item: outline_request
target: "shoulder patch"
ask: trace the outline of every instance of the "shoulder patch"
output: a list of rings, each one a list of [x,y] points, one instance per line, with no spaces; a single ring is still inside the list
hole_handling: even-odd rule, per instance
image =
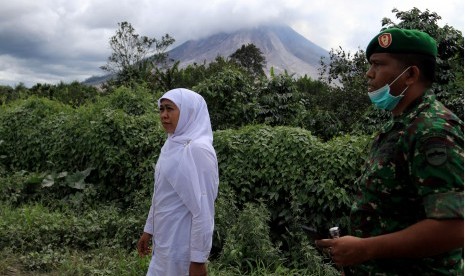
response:
[[[447,160],[447,150],[445,145],[435,144],[433,146],[429,148],[425,151],[426,159],[426,160],[430,165],[437,166],[443,165]]]
[[[448,159],[448,147],[449,143],[445,134],[441,133],[434,133],[427,135],[421,140],[421,147],[427,163],[433,166],[440,166],[444,164]]]

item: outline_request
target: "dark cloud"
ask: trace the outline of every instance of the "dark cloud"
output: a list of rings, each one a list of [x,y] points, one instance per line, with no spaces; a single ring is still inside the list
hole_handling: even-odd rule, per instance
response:
[[[56,83],[62,81],[84,80],[90,76],[105,74],[99,68],[111,53],[108,42],[110,37],[116,32],[118,22],[129,21],[138,34],[158,38],[168,33],[176,39],[176,44],[210,35],[217,32],[234,30],[239,28],[269,23],[281,23],[288,24],[305,37],[323,48],[328,49],[341,47],[347,50],[356,51],[359,47],[364,48],[369,39],[381,29],[381,18],[386,17],[396,19],[391,9],[409,10],[413,7],[436,12],[442,17],[444,22],[463,32],[463,0],[449,0],[448,5],[434,0],[390,0],[382,1],[364,0],[354,1],[338,0],[318,1],[296,0],[199,0],[195,1],[179,0],[77,0],[70,1],[53,0],[16,0],[3,2],[0,11],[0,85],[13,85],[22,82],[29,86],[39,82]]]

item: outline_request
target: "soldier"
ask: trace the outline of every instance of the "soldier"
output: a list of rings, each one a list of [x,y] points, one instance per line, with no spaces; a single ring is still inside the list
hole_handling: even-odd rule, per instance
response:
[[[383,128],[373,142],[371,151],[359,181],[361,191],[351,210],[351,220],[350,235],[334,239],[317,240],[317,246],[329,250],[335,265],[344,266],[347,275],[463,275],[463,245],[464,241],[463,210],[463,168],[463,122],[435,98],[430,88],[434,79],[437,51],[436,41],[426,33],[415,30],[390,28],[373,37],[366,50],[367,59],[371,65],[366,74],[368,81],[368,95],[375,107],[392,112],[392,119]]]

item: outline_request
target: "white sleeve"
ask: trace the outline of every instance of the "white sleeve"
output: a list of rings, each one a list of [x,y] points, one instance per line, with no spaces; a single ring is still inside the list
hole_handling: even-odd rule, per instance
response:
[[[156,181],[158,180],[157,177],[157,169],[155,169],[154,178],[154,189],[152,197],[151,204],[144,228],[144,232],[149,233],[149,234],[153,235],[154,229],[154,205],[155,187]]]
[[[190,238],[191,258],[191,262],[196,262],[203,263],[207,261],[212,245],[212,240],[214,224],[214,202],[217,196],[218,184],[218,167],[216,155],[212,150],[206,148],[202,145],[191,143],[183,158],[179,164],[178,172],[175,177],[177,178],[173,183],[173,187],[191,213],[192,217],[191,234]]]
[[[146,221],[144,228],[144,232],[148,233],[152,235],[153,235],[153,202],[152,203]]]
[[[198,213],[193,215],[192,220],[191,237],[190,241],[191,251],[191,261],[194,262],[204,263],[207,261],[212,245],[212,241],[214,226],[214,202],[217,196],[218,182],[218,174],[216,157],[209,152],[202,149],[201,151],[194,150],[193,153],[194,157],[199,165],[197,168],[201,193],[199,205],[200,209]]]

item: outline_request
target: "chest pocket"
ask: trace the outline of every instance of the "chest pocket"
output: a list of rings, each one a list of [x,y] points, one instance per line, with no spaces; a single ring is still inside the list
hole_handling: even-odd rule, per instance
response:
[[[373,153],[372,158],[375,162],[381,165],[385,165],[392,161],[395,157],[396,153],[397,145],[400,136],[398,132],[392,133],[386,133],[379,137],[376,147],[378,149]]]
[[[399,187],[399,185],[404,185],[403,181],[407,181],[406,174],[408,171],[408,166],[402,145],[403,137],[402,125],[398,124],[394,124],[394,126],[388,131],[379,135],[373,145],[369,160],[369,164],[365,173],[366,180],[371,189],[376,193],[384,193],[392,195]]]
[[[381,134],[376,141],[373,147],[373,150],[370,157],[371,162],[375,169],[381,169],[387,167],[393,167],[396,162],[396,158],[398,157],[398,145],[400,138],[400,133],[397,131],[393,131]]]

